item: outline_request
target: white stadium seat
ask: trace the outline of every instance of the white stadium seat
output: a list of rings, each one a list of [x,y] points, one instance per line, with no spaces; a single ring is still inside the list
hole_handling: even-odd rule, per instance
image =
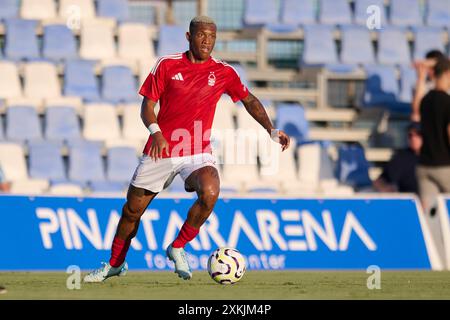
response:
[[[24,77],[25,81],[24,86],[24,95],[28,98],[36,98],[38,99],[59,97],[61,94],[61,89],[56,68],[53,64],[46,62],[30,62],[25,65],[24,72]]]
[[[148,28],[145,24],[133,23],[122,23],[118,28],[118,56],[121,58],[138,60],[155,61],[155,52],[152,40],[151,40]]]
[[[0,165],[7,181],[22,181],[28,179],[27,167],[23,148],[20,144],[3,142],[0,145]]]
[[[42,179],[26,179],[28,180],[14,181],[12,183],[10,192],[13,194],[34,195],[38,195],[43,193],[48,189],[49,185],[49,184],[48,180]]]
[[[128,140],[139,141],[147,141],[149,134],[148,130],[143,123],[140,116],[140,111],[141,107],[140,104],[127,104],[123,106],[123,137]]]
[[[79,19],[83,20],[85,19],[94,18],[96,15],[95,9],[94,0],[60,0],[59,12],[59,16],[64,19],[70,23],[67,19]]]
[[[92,140],[100,140],[105,141],[120,138],[120,131],[119,122],[116,110],[114,106],[109,104],[86,104],[84,111],[84,126],[83,135],[85,139]]]
[[[48,192],[50,195],[65,196],[83,196],[83,190],[80,186],[76,184],[66,183],[62,183],[60,184],[52,185],[49,190]]]
[[[83,22],[81,30],[80,56],[84,59],[110,59],[116,57],[116,51],[115,47],[113,29],[109,21],[102,19],[93,19]]]
[[[35,20],[51,19],[56,17],[56,2],[53,0],[21,0],[21,7],[20,14],[21,18],[26,19],[37,19]]]
[[[17,66],[13,62],[5,61],[0,61],[0,99],[4,99],[16,97],[20,97],[22,95],[22,91]]]

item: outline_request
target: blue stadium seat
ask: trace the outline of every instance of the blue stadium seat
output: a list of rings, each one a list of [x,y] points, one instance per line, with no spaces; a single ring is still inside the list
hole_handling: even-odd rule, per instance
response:
[[[66,62],[65,74],[64,89],[64,95],[72,95],[81,97],[85,100],[90,101],[97,101],[100,99],[98,85],[96,77],[94,73],[94,68],[95,64],[93,61],[83,60],[74,60]]]
[[[95,181],[105,181],[105,174],[103,162],[101,154],[101,144],[95,142],[79,141],[79,142],[70,144],[69,150],[69,180],[81,183],[85,183]]]
[[[324,25],[309,25],[304,28],[305,32],[305,36],[303,57],[301,59],[301,63],[310,66],[320,66],[328,64],[337,64],[338,62],[337,49],[333,37],[333,31],[332,27]]]
[[[38,40],[36,34],[37,21],[32,20],[14,19],[7,19],[5,23],[6,27],[6,33],[5,56],[10,59],[14,60],[31,59],[35,59],[39,58]]]
[[[281,14],[281,22],[288,25],[299,26],[310,24],[314,24],[316,21],[316,17],[315,0],[305,0],[301,1],[295,0],[286,0],[282,3]]]
[[[60,24],[56,24],[52,25],[48,25],[44,26],[43,47],[43,57],[56,61],[68,59],[72,59],[77,58],[77,49],[76,42],[74,36],[72,32],[66,25]]]
[[[15,141],[27,141],[38,140],[42,139],[42,134],[41,130],[40,121],[37,113],[35,108],[30,106],[16,106],[7,108],[6,115],[6,135],[7,139]]]
[[[45,141],[41,141],[39,142],[33,142],[29,144],[29,173],[32,178],[40,179],[44,179],[61,182],[67,179],[62,156],[61,153],[61,143],[53,143]]]
[[[448,0],[428,0],[427,21],[427,25],[431,26],[440,27],[450,27],[450,4]]]
[[[157,51],[157,55],[160,57],[165,55],[177,53],[186,51],[188,48],[188,43],[185,36],[185,30],[181,26],[173,25],[161,25],[160,28],[158,47]]]
[[[338,148],[338,158],[336,166],[336,177],[340,183],[349,185],[356,189],[371,186],[372,182],[369,176],[369,164],[365,156],[364,149],[359,145],[343,145]]]
[[[411,103],[413,99],[413,93],[415,89],[417,78],[417,74],[415,69],[409,65],[405,65],[400,67],[400,91],[399,95],[398,100],[407,104]]]
[[[369,31],[366,27],[358,26],[343,26],[342,29],[342,44],[341,59],[342,63],[351,64],[371,64],[375,63],[375,58],[374,51],[371,40]]]
[[[14,18],[18,17],[19,11],[19,2],[16,0],[0,0],[0,21],[7,19]]]
[[[55,141],[79,139],[81,138],[80,130],[80,126],[77,114],[75,108],[62,106],[60,107],[51,107],[47,108],[45,116],[46,127],[45,128],[45,138],[48,140],[55,140]]]
[[[407,39],[406,30],[400,27],[388,27],[390,28],[385,28],[379,31],[378,42],[378,63],[383,64],[409,64],[411,60],[411,56],[409,47]]]
[[[262,26],[268,24],[276,24],[278,21],[278,8],[277,4],[275,0],[246,0],[245,4],[244,23],[250,26]]]
[[[431,50],[439,50],[442,52],[446,52],[443,41],[442,36],[442,29],[435,27],[419,27],[414,29],[415,33],[414,50],[414,59],[424,59],[427,53]]]
[[[380,20],[381,26],[387,26],[387,19],[386,8],[384,4],[385,0],[355,0],[355,15],[354,20],[356,24],[366,26],[368,18],[372,15],[372,13],[368,14],[367,9],[371,6],[375,6],[381,9],[380,12]]]
[[[309,132],[309,127],[308,122],[305,117],[305,112],[303,108],[298,104],[278,104],[276,111],[276,118],[277,128],[278,128],[284,131],[289,135],[296,139],[298,144],[302,143],[308,140]]]
[[[419,26],[423,25],[423,18],[420,12],[420,0],[397,0],[393,1],[390,1],[390,16],[391,24],[397,26]]]
[[[138,164],[138,160],[135,149],[131,147],[112,147],[114,148],[109,148],[107,156],[107,179],[110,181],[123,182],[129,182],[135,169]]]
[[[396,70],[393,66],[385,65],[367,65],[365,68],[367,78],[365,84],[365,90],[363,98],[363,105],[367,107],[381,107],[386,108],[394,112],[403,113],[412,111],[410,105],[401,101],[400,98],[400,87],[396,75]]]
[[[351,9],[348,0],[320,0],[320,10],[319,19],[320,23],[324,24],[335,25],[342,25],[351,24],[352,20]]]
[[[90,189],[95,193],[114,193],[123,192],[126,186],[123,182],[102,181],[92,181],[90,184]]]
[[[110,17],[115,19],[120,22],[127,21],[129,17],[128,0],[97,0],[97,15],[104,17]]]
[[[108,66],[103,69],[103,73],[102,96],[103,100],[110,102],[115,104],[121,102],[130,102],[137,101],[138,97],[137,92],[136,81],[132,72],[128,67],[124,66]]]

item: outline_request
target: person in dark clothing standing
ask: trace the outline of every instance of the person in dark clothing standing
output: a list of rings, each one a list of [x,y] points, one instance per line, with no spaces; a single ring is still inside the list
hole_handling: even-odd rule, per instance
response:
[[[423,141],[423,145],[421,149],[417,171],[417,175],[419,186],[419,192],[422,204],[427,213],[435,206],[435,199],[438,193],[450,193],[450,97],[447,93],[450,89],[450,61],[445,58],[441,58],[434,67],[435,84],[435,88],[428,93],[423,99],[420,106],[421,122]]]
[[[416,176],[416,169],[419,159],[420,150],[422,145],[422,139],[420,127],[420,123],[416,122],[412,122],[407,128],[408,144],[407,148],[396,151],[388,163],[384,166],[382,174],[375,180],[373,185],[376,190],[380,192],[397,192],[418,193],[418,186]]]

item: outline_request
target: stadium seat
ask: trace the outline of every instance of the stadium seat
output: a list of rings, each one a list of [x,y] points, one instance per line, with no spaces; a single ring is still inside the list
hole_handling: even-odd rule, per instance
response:
[[[3,121],[0,121],[0,142],[2,142],[5,138],[4,130]]]
[[[32,195],[39,195],[45,192],[48,188],[49,184],[48,180],[42,179],[26,179],[28,180],[14,181],[12,183],[10,192],[11,194]]]
[[[21,18],[26,19],[34,19],[38,20],[51,19],[56,17],[56,2],[53,0],[21,0],[21,7],[20,14]]]
[[[6,136],[8,140],[17,141],[21,142],[27,140],[27,141],[38,140],[42,139],[42,134],[41,130],[40,121],[35,107],[27,106],[12,106],[7,108],[6,115]]]
[[[188,49],[188,43],[185,37],[185,30],[181,26],[173,25],[162,25],[159,29],[159,39],[157,51],[157,55],[160,57],[166,55],[183,52]]]
[[[88,182],[97,181],[105,181],[105,174],[103,162],[101,155],[101,146],[99,143],[89,142],[79,142],[70,145],[69,150],[69,180],[83,184]]]
[[[103,73],[102,96],[103,100],[115,104],[121,102],[128,102],[137,101],[138,97],[136,83],[134,76],[129,68],[125,66],[108,66],[103,69]]]
[[[66,140],[81,139],[80,131],[80,127],[78,117],[75,108],[70,106],[56,106],[46,108],[45,119],[46,124],[45,129],[45,138],[48,140],[52,140],[57,141]]]
[[[438,50],[442,52],[446,52],[442,37],[442,33],[440,28],[432,27],[419,27],[414,29],[415,34],[414,49],[414,59],[417,60],[424,59],[427,53],[431,50]]]
[[[26,180],[28,177],[27,169],[24,151],[22,145],[17,143],[5,142],[0,142],[0,165],[2,169],[5,176],[6,181]]]
[[[423,18],[420,11],[420,0],[396,0],[390,2],[390,21],[392,25],[397,26],[419,26],[423,25]]]
[[[122,134],[123,138],[129,141],[138,142],[142,145],[148,138],[149,132],[147,128],[145,128],[140,116],[140,111],[141,107],[139,103],[132,104],[123,105],[122,123],[123,125]]]
[[[81,196],[83,195],[83,191],[82,187],[78,184],[72,183],[59,183],[55,184],[52,184],[48,190],[48,194],[52,195],[65,196]]]
[[[301,183],[315,190],[318,186],[320,178],[320,158],[321,148],[320,144],[315,142],[316,143],[305,143],[300,145],[297,150],[298,164],[298,176]]]
[[[36,34],[37,21],[33,20],[13,19],[7,19],[5,23],[6,27],[6,34],[5,53],[6,57],[13,60],[34,59],[39,58],[38,40]]]
[[[131,179],[132,175],[138,164],[138,158],[136,154],[136,149],[129,147],[116,147],[108,149],[107,158],[107,180],[117,182],[128,183]]]
[[[45,141],[33,142],[29,144],[29,171],[30,177],[34,178],[52,180],[61,181],[66,180],[66,174],[63,161],[61,154],[61,143],[53,143]]]
[[[371,65],[365,67],[366,76],[364,98],[364,106],[382,106],[395,104],[399,91],[399,85],[397,81],[395,68],[387,65]]]
[[[328,64],[337,64],[338,62],[337,49],[333,37],[333,30],[330,26],[322,25],[309,25],[304,28],[305,32],[304,49],[303,56],[301,60],[302,64],[309,66],[320,66]]]
[[[94,181],[90,183],[90,187],[91,191],[95,194],[114,194],[121,193],[125,191],[126,184],[122,182],[102,181]]]
[[[417,80],[417,74],[415,69],[409,65],[405,65],[400,67],[400,91],[399,95],[398,100],[409,105],[412,102]],[[407,108],[407,106],[404,107]]]
[[[108,17],[113,18],[120,22],[126,21],[129,17],[128,2],[127,0],[97,0],[97,15],[101,17]]]
[[[289,135],[293,137],[299,144],[308,140],[309,132],[309,127],[308,122],[305,117],[305,112],[303,108],[298,104],[278,104],[277,109],[276,123],[278,128],[284,131]]]
[[[400,27],[392,27],[388,28],[385,28],[379,31],[378,42],[378,63],[383,64],[409,64],[411,60],[411,56],[407,39],[406,30]]]
[[[94,0],[60,0],[59,11],[59,16],[70,23],[70,19],[78,19],[78,16],[82,20],[94,18],[96,17],[95,7]]]
[[[237,108],[229,96],[223,95],[219,100],[217,104],[212,127],[215,129],[227,130],[228,129],[234,129],[233,110],[235,108]]]
[[[359,145],[343,145],[338,148],[338,158],[336,168],[336,174],[337,178],[340,182],[344,184],[349,185],[356,189],[371,186],[372,182],[369,176],[369,164],[365,156],[364,149]]]
[[[19,2],[16,0],[0,0],[0,22],[3,20],[13,18],[17,18],[19,13]]]
[[[348,0],[320,0],[320,9],[319,20],[321,24],[338,25],[344,25],[352,23],[351,9]]]
[[[347,64],[371,64],[375,63],[375,59],[374,50],[371,40],[369,31],[366,27],[358,26],[343,26],[342,29],[342,37],[341,62]]]
[[[86,104],[84,112],[84,119],[83,138],[90,140],[101,140],[103,141],[116,139],[120,138],[120,133],[119,122],[115,107],[109,104]]]
[[[71,59],[77,58],[77,50],[76,41],[72,32],[66,25],[60,24],[52,24],[44,26],[43,47],[43,57],[56,61]]]
[[[279,12],[277,4],[275,0],[246,0],[245,3],[244,24],[251,26],[253,25],[258,26],[262,26],[268,24],[276,24],[278,21],[278,12]]]
[[[95,60],[108,59],[116,57],[116,50],[114,40],[114,35],[113,30],[109,21],[98,19],[93,20],[88,20],[83,22],[81,30],[80,54],[80,57],[84,59],[91,59]]]
[[[25,65],[24,72],[24,93],[25,97],[41,99],[46,98],[52,98],[57,97],[61,95],[61,90],[57,72],[56,67],[52,63],[44,62],[30,62]]]
[[[22,95],[22,90],[17,66],[15,63],[8,61],[4,60],[0,62],[0,99],[5,99],[19,97]]]
[[[286,0],[282,2],[281,9],[281,23],[294,26],[299,26],[316,23],[316,15],[315,4],[314,0],[305,0],[301,1],[295,0]]]
[[[118,56],[124,59],[145,60],[155,62],[156,60],[153,42],[152,42],[146,25],[137,23],[122,23],[118,28]]]
[[[367,20],[374,13],[367,13],[367,9],[371,6],[375,6],[381,9],[379,13],[380,13],[380,22],[381,26],[387,26],[387,19],[386,8],[384,4],[386,2],[383,0],[355,0],[355,15],[354,20],[357,25],[367,26]]]
[[[100,98],[97,80],[94,73],[94,68],[95,64],[93,61],[81,60],[74,60],[66,62],[65,67],[64,95],[78,96],[88,101],[98,101]]]
[[[437,27],[450,27],[450,3],[446,0],[427,0],[428,7],[427,14],[427,25]]]

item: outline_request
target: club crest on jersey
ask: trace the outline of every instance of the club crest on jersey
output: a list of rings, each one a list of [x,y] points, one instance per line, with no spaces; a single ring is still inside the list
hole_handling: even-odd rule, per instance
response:
[[[215,78],[214,72],[210,72],[209,76],[208,77],[208,85],[210,86],[214,86],[216,81],[216,76]]]

